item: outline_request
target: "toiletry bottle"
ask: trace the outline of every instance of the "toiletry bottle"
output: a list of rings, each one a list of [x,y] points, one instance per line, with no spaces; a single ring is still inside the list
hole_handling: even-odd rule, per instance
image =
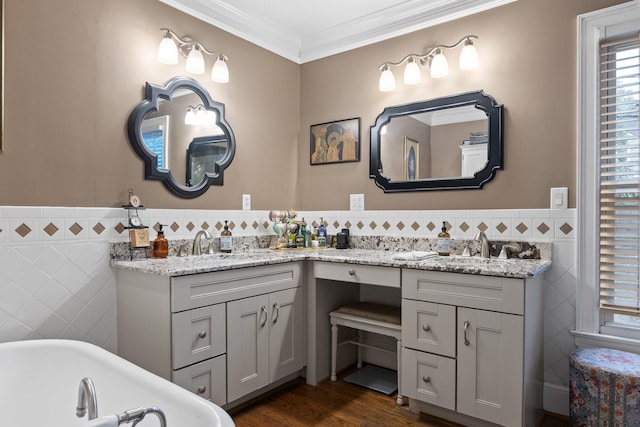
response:
[[[224,228],[220,236],[220,251],[226,253],[231,253],[233,245],[232,240],[232,233],[229,229],[227,220],[225,220]]]
[[[450,235],[447,231],[446,226],[446,222],[443,222],[443,225],[441,231],[438,235],[437,244],[437,251],[439,255],[444,256],[450,256]]]
[[[300,225],[300,234],[302,238],[302,247],[308,247],[307,236],[307,229],[305,220],[302,217],[302,221]]]
[[[164,233],[162,229],[163,225],[159,223],[159,228],[156,239],[153,241],[152,250],[152,256],[155,258],[166,258],[168,255],[168,240],[164,237]]]
[[[296,236],[296,244],[297,248],[304,248],[304,244],[305,228],[304,219],[300,222],[298,222],[298,228]]]
[[[323,223],[324,222],[322,216],[320,222],[318,226],[318,246],[321,247],[326,247],[327,243],[327,235],[326,228]]]

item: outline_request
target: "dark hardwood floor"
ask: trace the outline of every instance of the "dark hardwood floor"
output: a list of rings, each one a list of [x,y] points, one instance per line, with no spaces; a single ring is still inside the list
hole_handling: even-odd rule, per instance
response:
[[[299,379],[285,386],[279,390],[246,406],[229,411],[237,427],[251,427],[274,426],[290,427],[323,426],[410,426],[416,425],[430,427],[453,427],[459,425],[435,417],[412,413],[408,406],[397,406],[394,396],[389,396],[339,380],[335,382],[325,381],[317,387],[306,385],[303,379]],[[564,418],[546,415],[542,427],[561,427],[570,426],[569,422]]]

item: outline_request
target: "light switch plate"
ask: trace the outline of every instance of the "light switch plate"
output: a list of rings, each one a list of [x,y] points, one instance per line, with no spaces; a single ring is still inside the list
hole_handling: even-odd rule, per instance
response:
[[[550,197],[550,209],[568,209],[568,187],[561,187],[559,188],[551,188]]]
[[[364,211],[364,194],[351,194],[350,197],[350,210],[353,211]]]
[[[242,209],[245,211],[251,210],[251,195],[249,194],[243,194],[242,197]]]

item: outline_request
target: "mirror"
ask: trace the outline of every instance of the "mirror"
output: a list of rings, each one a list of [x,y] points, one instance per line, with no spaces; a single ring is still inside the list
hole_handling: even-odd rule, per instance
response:
[[[161,87],[146,82],[145,99],[135,107],[129,118],[128,131],[130,142],[133,148],[145,164],[145,178],[159,180],[173,193],[183,198],[194,198],[204,193],[210,185],[223,185],[223,176],[225,168],[229,166],[235,154],[235,139],[232,131],[224,116],[224,104],[212,100],[209,94],[196,80],[186,77],[174,77]]]
[[[502,126],[503,106],[497,104],[493,98],[481,91],[473,92],[386,108],[377,118],[370,135],[370,176],[381,189],[388,192],[460,189],[478,189],[495,177],[496,171],[503,168],[503,135]]]

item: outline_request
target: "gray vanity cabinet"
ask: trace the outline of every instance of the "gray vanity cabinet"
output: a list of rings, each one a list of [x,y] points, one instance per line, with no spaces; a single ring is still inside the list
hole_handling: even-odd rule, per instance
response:
[[[219,405],[224,405],[302,369],[306,363],[305,321],[303,307],[302,262],[285,263],[173,277],[122,269],[117,270],[117,293],[118,355]]]
[[[416,400],[421,410],[465,424],[478,419],[505,426],[535,426],[542,414],[542,275],[525,279],[510,278],[403,269],[402,312],[403,316],[402,389],[404,394]]]

